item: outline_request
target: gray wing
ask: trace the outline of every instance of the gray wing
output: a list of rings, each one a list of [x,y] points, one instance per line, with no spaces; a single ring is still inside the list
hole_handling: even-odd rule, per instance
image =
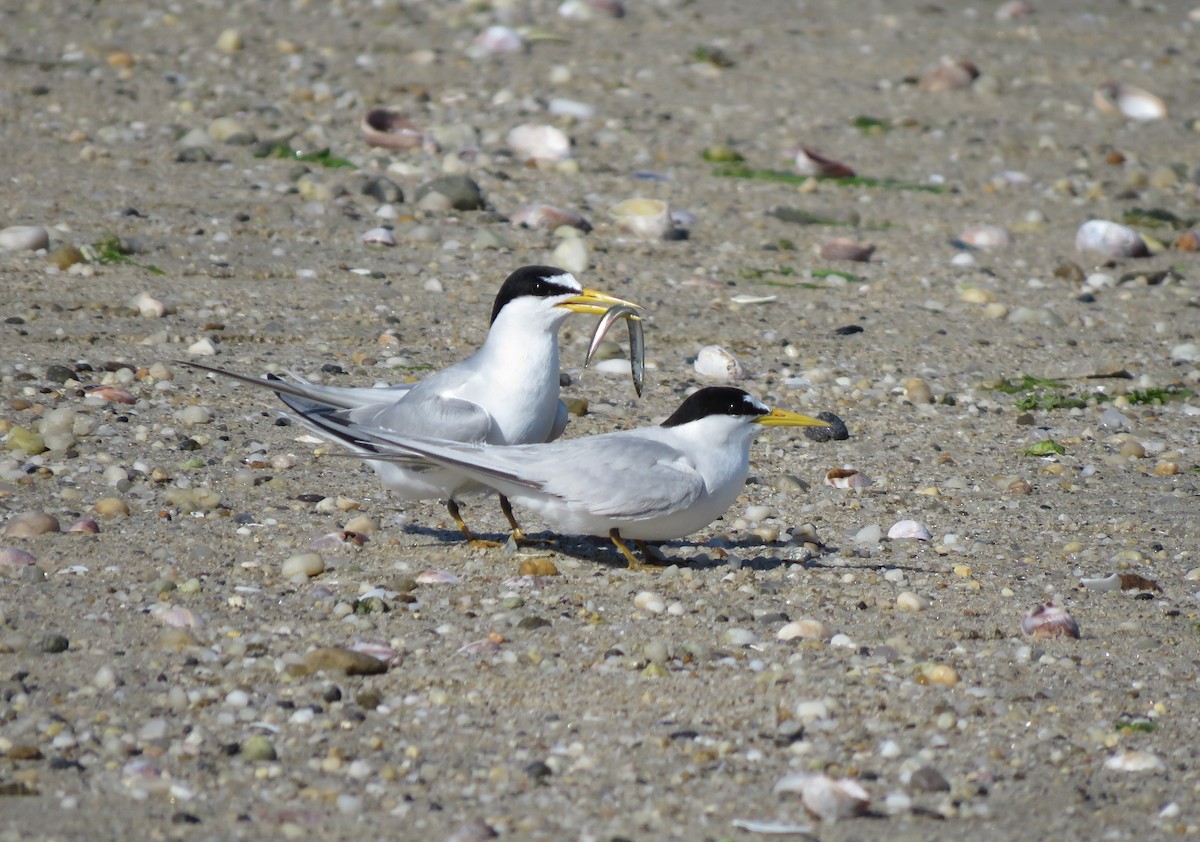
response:
[[[456,470],[507,495],[535,490],[582,507],[594,514],[635,520],[663,515],[691,505],[706,492],[705,482],[685,455],[667,443],[638,435],[638,431],[628,431],[546,444],[509,446],[469,445],[383,434],[351,425],[351,432],[373,449],[372,457],[407,462],[416,454],[432,463]]]

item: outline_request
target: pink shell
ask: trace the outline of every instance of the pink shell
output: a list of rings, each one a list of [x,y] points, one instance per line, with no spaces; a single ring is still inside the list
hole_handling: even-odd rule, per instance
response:
[[[1013,238],[1009,232],[997,226],[984,224],[969,227],[958,237],[962,242],[979,249],[991,249],[1007,247],[1013,244]]]
[[[564,225],[573,227],[585,233],[590,232],[592,228],[591,224],[580,215],[572,211],[544,204],[532,204],[524,206],[510,215],[509,222],[515,226],[521,226],[533,229],[545,229],[552,230]]]
[[[99,533],[100,529],[97,522],[92,517],[81,517],[69,528],[68,532],[72,533],[93,534]]]
[[[1024,633],[1038,639],[1044,639],[1056,637],[1068,637],[1079,639],[1081,634],[1078,624],[1065,608],[1049,603],[1034,608],[1022,621],[1021,626]]]
[[[86,397],[96,397],[116,403],[127,404],[135,404],[138,398],[129,390],[123,387],[116,385],[99,385],[86,388]]]
[[[310,548],[315,550],[348,547],[361,547],[370,539],[365,534],[348,530],[340,530],[319,537],[310,542]]]
[[[422,146],[425,139],[424,134],[405,114],[385,108],[376,108],[364,115],[360,122],[360,130],[366,143],[371,146],[394,149],[408,149]]]
[[[0,548],[0,567],[8,566],[13,567],[30,566],[36,564],[36,557],[23,549],[14,547]]]
[[[445,571],[430,569],[422,572],[416,576],[416,582],[422,584],[457,584],[463,580],[451,573]]]
[[[979,69],[970,61],[963,59],[956,59],[944,58],[939,64],[924,74],[919,80],[918,87],[923,91],[936,93],[956,90],[969,87],[980,74]]]
[[[824,241],[820,248],[820,255],[823,259],[865,262],[869,261],[875,249],[874,245],[861,243],[845,237],[837,237]]]
[[[871,478],[855,469],[835,468],[826,473],[825,484],[836,488],[851,489],[863,489],[873,484]]]
[[[371,656],[391,666],[400,659],[400,654],[393,648],[385,644],[380,643],[361,641],[363,642],[357,642],[348,647],[351,651]]]

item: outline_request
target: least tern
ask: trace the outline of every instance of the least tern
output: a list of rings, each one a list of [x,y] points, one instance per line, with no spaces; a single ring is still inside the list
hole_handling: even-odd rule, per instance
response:
[[[567,409],[559,398],[560,380],[558,330],[570,313],[604,314],[614,307],[641,309],[630,302],[580,285],[569,271],[546,266],[525,266],[510,274],[495,297],[487,339],[473,355],[416,383],[379,388],[352,388],[317,385],[301,380],[261,379],[193,362],[183,364],[276,392],[307,426],[366,455],[372,451],[345,434],[344,426],[372,429],[385,435],[423,437],[500,446],[549,442],[561,435],[567,422]],[[443,499],[455,523],[470,542],[480,543],[461,517],[457,497],[487,489],[477,486],[465,473],[417,462],[367,460],[385,485],[403,500]],[[500,503],[517,541],[524,537],[504,496]]]
[[[635,539],[648,558],[655,557],[646,542],[682,537],[707,526],[728,510],[743,487],[749,470],[749,449],[754,436],[766,426],[827,426],[826,422],[802,414],[771,409],[739,388],[706,387],[692,394],[660,425],[541,444],[497,447],[484,443],[464,444],[421,438],[330,417],[317,419],[318,425],[339,424],[342,439],[353,441],[356,451],[370,451],[376,459],[410,460],[415,455],[470,480],[489,486],[513,502],[534,511],[553,529],[561,533],[608,536],[633,569],[641,566],[622,539]]]

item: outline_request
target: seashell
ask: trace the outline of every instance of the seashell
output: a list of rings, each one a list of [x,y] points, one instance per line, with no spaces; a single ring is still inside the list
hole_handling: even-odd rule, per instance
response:
[[[30,566],[36,564],[36,557],[32,554],[23,549],[15,547],[5,547],[0,549],[0,567],[19,567]]]
[[[994,14],[996,20],[1001,21],[1011,20],[1033,14],[1034,10],[1032,5],[1022,0],[1010,0],[1010,2],[1006,2],[997,8]]]
[[[158,619],[163,623],[173,628],[192,628],[202,624],[195,614],[190,610],[186,608],[177,606],[161,611],[158,615]]]
[[[498,650],[500,646],[504,641],[504,637],[498,633],[492,632],[485,638],[467,643],[458,650],[458,654],[462,654],[473,656],[484,654]]]
[[[137,397],[129,390],[123,387],[115,385],[98,385],[89,387],[86,391],[86,397],[94,397],[112,402],[131,405],[137,403]]]
[[[673,228],[667,203],[661,200],[637,197],[622,201],[608,212],[619,227],[640,239],[649,240],[665,239]]]
[[[970,86],[980,75],[979,69],[971,62],[964,59],[955,59],[944,57],[937,66],[926,72],[920,79],[918,83],[918,88],[923,91],[936,93],[962,89]]]
[[[1106,577],[1098,578],[1084,578],[1080,580],[1079,586],[1100,591],[1116,591],[1121,590],[1121,579],[1118,574],[1114,573]]]
[[[747,374],[741,363],[728,351],[718,346],[709,345],[701,348],[697,355],[693,367],[697,374],[707,379],[719,382],[727,382],[747,379]]]
[[[860,490],[874,484],[871,478],[855,469],[843,468],[835,468],[827,472],[824,484],[837,488]]]
[[[81,517],[67,530],[69,533],[98,534],[100,530],[98,523],[91,517]]]
[[[44,512],[35,510],[25,512],[17,515],[8,522],[4,531],[5,537],[28,538],[48,533],[56,533],[60,531],[60,526],[56,518]]]
[[[526,44],[521,35],[511,28],[500,25],[493,25],[484,30],[473,40],[472,45],[478,51],[487,54],[498,54],[518,52],[524,49]]]
[[[741,294],[730,297],[730,302],[737,305],[744,306],[772,303],[778,300],[778,296],[774,295],[759,296],[744,294]]]
[[[919,613],[927,609],[930,605],[929,600],[922,596],[911,591],[903,591],[896,595],[895,605],[898,611],[913,613]]]
[[[1150,253],[1146,243],[1137,232],[1123,225],[1105,220],[1090,220],[1082,225],[1078,230],[1076,238],[1076,249],[1081,252],[1097,252],[1110,257],[1145,257]]]
[[[49,248],[50,241],[47,229],[41,226],[11,226],[0,230],[0,249],[4,249],[16,251],[25,250],[33,251]]]
[[[819,252],[821,258],[835,260],[845,260],[861,262],[868,262],[875,249],[874,245],[860,243],[852,239],[844,237],[836,237],[825,241],[821,244]]]
[[[1069,637],[1077,639],[1081,637],[1079,626],[1071,615],[1063,608],[1052,603],[1047,603],[1034,609],[1022,621],[1021,626],[1024,633],[1038,639],[1044,639],[1056,637]]]
[[[386,644],[360,641],[351,645],[347,648],[352,652],[368,655],[390,666],[394,666],[400,659],[400,653]]]
[[[987,250],[1007,247],[1013,245],[1013,238],[1009,232],[998,226],[982,224],[969,227],[959,236],[959,241],[974,248]]]
[[[409,149],[426,145],[426,134],[405,115],[400,112],[385,108],[375,108],[364,115],[360,121],[360,131],[364,140],[369,146],[393,149]]]
[[[541,124],[526,123],[513,128],[507,135],[506,142],[515,157],[523,161],[537,161],[556,162],[568,159],[572,156],[570,139],[564,132],[553,126]]]
[[[597,16],[605,16],[615,18],[621,18],[625,16],[626,8],[622,0],[566,0],[557,9],[558,14],[565,18],[577,20],[589,20]]]
[[[775,784],[774,792],[796,792],[800,794],[803,805],[807,811],[827,822],[833,823],[839,819],[863,815],[870,803],[869,793],[853,778],[834,779],[826,775],[796,773],[784,777]]]
[[[381,245],[387,247],[392,247],[396,245],[396,240],[391,230],[384,227],[378,227],[368,231],[361,235],[361,240],[364,244],[371,245]]]
[[[415,581],[421,584],[454,584],[461,583],[461,579],[453,574],[448,572],[433,569],[429,569],[422,572],[416,576]]]
[[[1105,760],[1104,768],[1117,771],[1136,772],[1148,771],[1165,772],[1167,767],[1163,760],[1157,756],[1148,752],[1135,750],[1116,754]]]
[[[798,174],[819,178],[853,178],[856,174],[855,170],[843,163],[824,155],[811,146],[802,146],[795,154],[795,164]]]
[[[519,209],[509,216],[510,223],[514,225],[534,229],[542,229],[553,230],[565,225],[575,228],[585,233],[589,232],[593,229],[588,221],[575,212],[544,204],[530,204]]]
[[[932,535],[926,527],[917,521],[913,520],[901,520],[889,528],[887,535],[889,540],[913,539],[922,541],[931,539]]]
[[[825,640],[828,635],[823,623],[816,619],[803,618],[784,624],[776,634],[778,640],[786,641],[798,639],[805,640]]]
[[[1167,109],[1163,100],[1151,93],[1138,87],[1113,81],[1108,81],[1096,87],[1093,93],[1093,103],[1100,113],[1115,116],[1120,116],[1139,121],[1148,121],[1162,119],[1167,116]]]
[[[309,548],[313,550],[330,549],[348,547],[361,547],[369,540],[367,536],[351,530],[339,530],[319,537],[310,542]]]
[[[915,404],[931,404],[935,402],[933,393],[927,382],[920,378],[910,378],[904,382],[904,395],[907,400]]]
[[[152,296],[148,292],[143,291],[131,302],[131,306],[138,311],[140,315],[146,318],[161,318],[166,312],[166,308],[163,302]]]

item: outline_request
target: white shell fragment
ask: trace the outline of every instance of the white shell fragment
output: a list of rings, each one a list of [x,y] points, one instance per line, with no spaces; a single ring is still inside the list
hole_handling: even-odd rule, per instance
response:
[[[137,310],[142,317],[147,318],[160,318],[165,314],[166,308],[163,302],[154,297],[148,291],[142,291],[132,302],[132,307]]]
[[[820,620],[806,618],[802,618],[785,624],[776,634],[776,638],[782,641],[797,640],[825,640],[828,636],[824,625]]]
[[[525,48],[525,42],[518,32],[508,27],[499,25],[493,25],[481,32],[472,43],[472,52],[484,54],[494,54],[518,52]]]
[[[444,571],[433,569],[423,571],[415,577],[416,582],[420,584],[460,584],[462,580],[454,574]]]
[[[1118,591],[1122,589],[1121,577],[1116,572],[1106,577],[1098,578],[1084,578],[1080,580],[1080,585],[1086,588],[1101,591]]]
[[[854,169],[843,163],[827,156],[810,146],[803,146],[795,153],[795,164],[797,172],[802,175],[819,178],[853,178],[856,174]]]
[[[536,161],[557,162],[571,158],[571,143],[567,135],[558,128],[547,125],[527,123],[517,126],[508,133],[506,143],[516,159],[523,161]]]
[[[1006,229],[993,225],[982,224],[968,227],[959,237],[960,241],[971,247],[984,250],[1003,248],[1013,245],[1013,237]]]
[[[392,247],[396,245],[396,240],[391,230],[383,227],[377,227],[366,232],[360,237],[363,243],[369,245],[379,245],[387,247]]]
[[[1102,113],[1113,116],[1119,116],[1138,121],[1149,121],[1162,119],[1167,116],[1167,109],[1163,100],[1151,93],[1135,86],[1113,81],[1109,81],[1095,88],[1093,95],[1093,105]]]
[[[932,534],[924,525],[914,520],[901,520],[890,527],[887,534],[889,540],[913,539],[923,541],[932,539]]]
[[[827,822],[834,822],[839,819],[863,815],[870,803],[869,793],[853,778],[834,779],[822,774],[795,773],[785,776],[776,783],[774,793],[795,792],[800,794],[803,805],[809,812]]]
[[[0,230],[0,248],[16,251],[25,250],[33,251],[48,248],[50,243],[49,234],[46,228],[39,226],[11,226]]]
[[[1149,250],[1144,240],[1133,230],[1120,224],[1105,220],[1090,220],[1079,228],[1076,238],[1076,249],[1081,252],[1096,252],[1113,257],[1143,257],[1149,255]]]
[[[1142,772],[1146,771],[1159,772],[1165,772],[1167,768],[1163,760],[1152,753],[1134,750],[1116,754],[1108,758],[1104,763],[1104,767],[1110,770],[1132,772]]]
[[[710,345],[702,347],[698,353],[693,367],[697,374],[706,379],[717,382],[728,382],[746,379],[747,374],[741,363],[728,351],[718,346]]]
[[[667,203],[661,200],[639,197],[635,197],[624,201],[611,208],[610,215],[621,229],[642,240],[660,240],[666,238],[673,228]]]
[[[1050,603],[1034,608],[1022,621],[1021,626],[1025,634],[1038,639],[1045,639],[1057,637],[1067,637],[1078,639],[1082,636],[1078,624],[1066,609]]]

